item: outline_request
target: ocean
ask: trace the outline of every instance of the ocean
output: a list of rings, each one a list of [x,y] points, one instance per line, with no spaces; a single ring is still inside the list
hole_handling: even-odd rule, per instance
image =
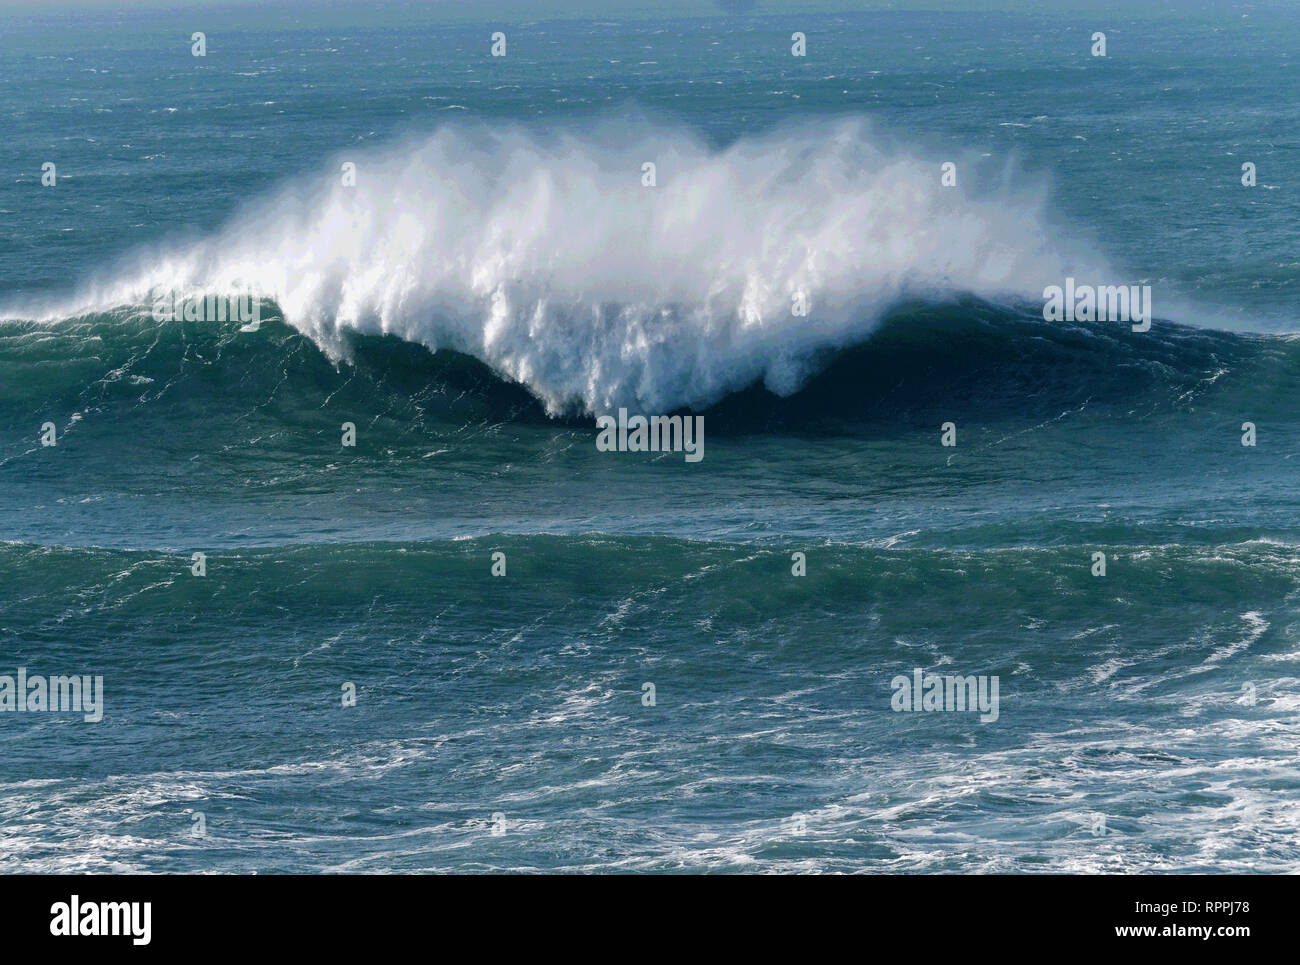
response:
[[[1090,15],[1043,9],[906,11],[681,1],[661,8],[423,4],[0,10],[0,809],[0,869],[9,872],[1290,872],[1300,860],[1300,616],[1300,187],[1300,22],[1289,4],[1170,4]],[[1149,330],[1125,320],[1045,320],[1044,290],[1067,282],[1149,290]],[[702,417],[701,454],[598,448],[598,416]],[[94,714],[33,704],[29,681],[69,674],[99,695]]]

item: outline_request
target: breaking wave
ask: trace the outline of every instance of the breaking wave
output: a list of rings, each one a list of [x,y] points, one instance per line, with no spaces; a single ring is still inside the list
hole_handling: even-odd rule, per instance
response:
[[[1065,251],[1049,223],[1042,187],[1010,177],[984,179],[984,190],[967,189],[979,159],[958,159],[958,186],[940,186],[940,158],[902,146],[859,119],[809,122],[713,149],[689,131],[640,119],[594,121],[579,129],[547,133],[516,126],[453,125],[382,150],[342,155],[325,172],[293,180],[249,204],[212,237],[135,254],[65,304],[25,310],[24,318],[63,318],[151,304],[162,293],[252,291],[273,301],[286,320],[336,359],[348,353],[348,333],[391,334],[426,347],[469,354],[532,392],[552,414],[634,405],[648,412],[706,406],[759,381],[779,396],[797,392],[829,352],[864,341],[890,309],[904,299],[939,301],[968,293],[990,300],[1041,297],[1043,285],[1100,274],[1099,262],[1088,254]],[[339,164],[356,164],[356,185],[343,186]],[[655,186],[644,185],[646,162],[654,163]],[[807,316],[794,312],[799,296],[807,300]]]

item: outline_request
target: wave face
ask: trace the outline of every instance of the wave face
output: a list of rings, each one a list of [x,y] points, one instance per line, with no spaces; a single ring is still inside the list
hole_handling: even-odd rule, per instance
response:
[[[566,134],[542,135],[517,127],[453,126],[386,152],[340,158],[357,164],[356,185],[346,188],[337,172],[294,183],[250,206],[216,236],[175,250],[144,255],[62,314],[152,302],[157,293],[252,290],[275,301],[288,321],[336,357],[345,352],[344,332],[393,333],[409,341],[472,355],[533,392],[552,414],[635,406],[650,412],[704,406],[760,380],[776,394],[790,394],[805,382],[822,352],[862,340],[899,299],[956,293],[1041,297],[1042,285],[1091,270],[1055,246],[1039,190],[1002,188],[980,197],[940,183],[940,162],[890,143],[861,120],[828,120],[791,127],[714,151],[685,130],[635,120],[598,122]],[[656,185],[643,185],[643,163],[654,162]],[[807,317],[793,313],[797,292],[809,300]]]
[[[1300,340],[1159,324],[1145,336],[1109,323],[1063,326],[1000,305],[968,299],[949,304],[910,303],[888,312],[869,341],[833,354],[799,392],[782,398],[755,384],[706,409],[708,454],[699,472],[685,474],[681,459],[597,452],[590,419],[552,419],[530,393],[466,354],[429,351],[396,337],[340,333],[349,361],[334,365],[311,339],[275,319],[248,335],[235,324],[164,322],[118,313],[0,326],[0,511],[6,538],[38,544],[184,548],[203,524],[205,545],[297,541],[455,539],[496,532],[616,533],[754,541],[801,538],[854,543],[914,531],[935,546],[1050,545],[1067,533],[1078,542],[1238,541],[1262,536],[1300,544],[1293,455],[1300,443]],[[951,419],[961,427],[956,450],[939,446],[939,427]],[[1247,419],[1257,424],[1267,444],[1248,449],[1239,442]],[[56,423],[60,445],[43,449],[36,433],[46,419]],[[355,423],[361,440],[354,450],[339,447],[342,423]],[[665,510],[666,493],[686,499]],[[941,500],[961,495],[961,512]]]
[[[1290,424],[1300,396],[1290,387],[1300,375],[1300,340],[1158,323],[1153,335],[1136,336],[1116,323],[1047,323],[1031,310],[965,297],[933,302],[907,301],[883,313],[866,342],[816,356],[817,369],[794,394],[776,394],[756,380],[706,408],[714,426],[748,432],[778,428],[808,436],[824,434],[878,435],[900,425],[933,426],[959,411],[990,424],[1052,418],[1065,409],[1110,407],[1121,413],[1138,404],[1146,414],[1179,412],[1191,401],[1228,422],[1244,411]],[[0,332],[0,425],[26,436],[32,412],[89,412],[115,406],[168,422],[172,435],[192,429],[201,440],[230,428],[235,446],[247,420],[273,409],[275,419],[297,424],[330,408],[375,425],[373,433],[395,428],[394,441],[407,421],[436,422],[456,429],[483,421],[554,422],[531,394],[470,355],[449,350],[432,354],[416,342],[340,329],[336,348],[348,361],[337,366],[315,342],[265,310],[257,334],[240,332],[238,322],[156,322],[134,310],[116,310],[45,323],[8,323]],[[1256,391],[1258,383],[1278,384],[1279,391],[1262,400]],[[591,420],[581,417],[555,423],[590,430]],[[215,411],[229,414],[228,426],[213,424]]]

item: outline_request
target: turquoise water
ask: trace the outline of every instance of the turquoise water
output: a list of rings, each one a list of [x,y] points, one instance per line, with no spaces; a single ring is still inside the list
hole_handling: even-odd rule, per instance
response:
[[[1095,23],[1063,14],[815,13],[726,16],[704,5],[668,16],[439,21],[431,11],[284,8],[192,14],[0,13],[0,167],[0,522],[0,673],[103,675],[104,715],[0,713],[0,864],[5,870],[288,871],[360,870],[1285,871],[1296,868],[1300,548],[1294,457],[1300,453],[1296,153],[1296,18],[1284,7],[1210,7]],[[1068,276],[1153,287],[1154,325],[1043,322],[1041,289]],[[705,455],[597,452],[594,415],[617,410],[704,415]],[[893,680],[914,671],[999,678],[998,717],[893,711]],[[156,294],[250,291],[260,297],[261,326],[152,318]],[[809,317],[790,315],[791,290],[811,292]],[[1088,56],[1093,30],[1107,31],[1108,57]],[[790,57],[791,31],[807,33],[808,57]],[[508,33],[508,56],[488,55],[494,29]],[[208,32],[208,56],[190,56],[193,30]],[[939,186],[941,162],[957,163],[958,186]]]

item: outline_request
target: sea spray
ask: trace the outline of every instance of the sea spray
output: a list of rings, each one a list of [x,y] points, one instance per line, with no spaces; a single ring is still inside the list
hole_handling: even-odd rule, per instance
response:
[[[145,303],[154,291],[258,292],[335,358],[347,353],[347,331],[393,334],[415,343],[471,354],[530,390],[552,413],[612,411],[620,405],[661,412],[705,406],[758,381],[782,396],[800,389],[826,352],[861,341],[900,298],[968,293],[1036,297],[1046,280],[1087,272],[1058,252],[1036,189],[1002,187],[979,197],[939,183],[939,164],[874,132],[864,120],[838,119],[791,125],[714,150],[688,131],[643,120],[588,122],[563,134],[543,135],[518,126],[447,125],[426,137],[367,154],[348,153],[357,176],[345,184],[333,163],[327,176],[299,178],[252,203],[215,236],[178,250],[143,252],[83,295],[79,309]],[[643,185],[645,162],[657,165],[654,187]]]

